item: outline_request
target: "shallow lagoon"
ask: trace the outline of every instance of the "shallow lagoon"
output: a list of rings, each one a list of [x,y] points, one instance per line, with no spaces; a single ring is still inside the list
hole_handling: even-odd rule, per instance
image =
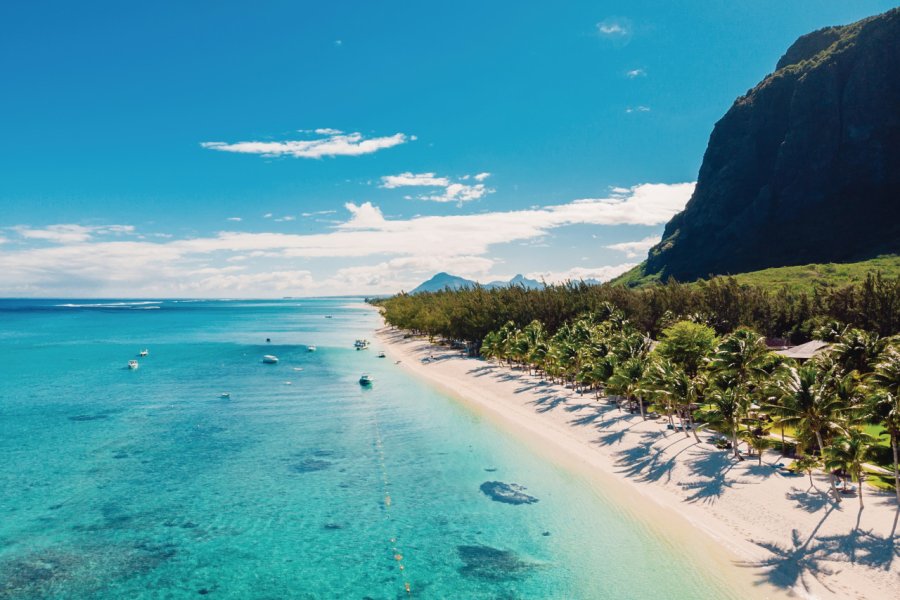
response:
[[[374,313],[345,298],[267,302],[171,302],[83,307],[99,301],[0,301],[0,598],[451,598],[737,598],[718,578],[578,478],[533,454],[524,444],[376,356],[377,349],[354,351],[352,341],[370,335],[378,322]],[[537,500],[512,504],[482,490],[487,489]],[[135,372],[125,366],[145,346],[150,352]],[[364,390],[357,381],[361,372],[371,372],[376,384]],[[262,365],[262,354],[277,354],[279,365]]]

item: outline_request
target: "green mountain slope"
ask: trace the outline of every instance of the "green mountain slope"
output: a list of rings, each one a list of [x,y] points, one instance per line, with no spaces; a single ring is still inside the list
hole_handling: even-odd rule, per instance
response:
[[[853,263],[834,263],[812,264],[772,268],[732,275],[740,284],[755,285],[770,289],[781,289],[786,288],[797,291],[812,291],[816,286],[829,287],[840,287],[863,281],[869,273],[880,272],[883,276],[893,278],[900,277],[900,256],[890,255]],[[642,264],[621,275],[609,283],[616,285],[631,287],[641,287],[661,283],[658,274],[643,275]]]

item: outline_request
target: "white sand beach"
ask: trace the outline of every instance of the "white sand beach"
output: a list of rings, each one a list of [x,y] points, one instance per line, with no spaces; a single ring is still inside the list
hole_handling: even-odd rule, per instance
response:
[[[855,496],[846,497],[838,506],[827,494],[828,482],[824,474],[815,475],[812,488],[807,477],[785,475],[773,465],[783,461],[777,452],[768,451],[760,467],[755,458],[736,463],[728,451],[718,450],[707,441],[711,434],[700,432],[701,443],[679,431],[669,431],[664,424],[618,409],[615,404],[544,382],[539,377],[490,362],[463,357],[459,351],[432,345],[422,338],[404,337],[404,333],[384,327],[377,335],[387,354],[402,367],[436,385],[482,415],[528,440],[536,449],[593,481],[604,494],[614,497],[700,559],[709,561],[750,598],[776,598],[780,597],[885,599],[900,598],[900,545],[898,541],[898,508],[893,495],[866,489],[862,512]]]

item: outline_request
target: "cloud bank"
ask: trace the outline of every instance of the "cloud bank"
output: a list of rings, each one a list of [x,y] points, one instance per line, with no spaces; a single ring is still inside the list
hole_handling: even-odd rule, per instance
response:
[[[396,219],[386,218],[380,208],[370,202],[345,204],[350,217],[317,234],[223,231],[208,236],[150,241],[129,225],[91,226],[60,224],[42,228],[16,227],[3,234],[10,238],[0,254],[0,295],[83,296],[192,296],[196,297],[309,295],[343,293],[388,293],[411,287],[437,270],[450,270],[468,277],[488,274],[498,264],[491,251],[500,245],[537,240],[557,229],[574,225],[660,225],[682,209],[693,191],[694,184],[646,184],[614,190],[611,197],[582,199],[562,204],[519,210]],[[608,278],[614,270],[624,271],[630,264],[538,274],[549,280],[564,278]],[[613,245],[626,253],[649,240]]]

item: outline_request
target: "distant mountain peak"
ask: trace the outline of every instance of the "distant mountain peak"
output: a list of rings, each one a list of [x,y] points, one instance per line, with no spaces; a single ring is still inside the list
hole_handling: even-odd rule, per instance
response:
[[[449,289],[453,290],[481,285],[478,282],[444,272],[440,272],[419,285],[409,293],[414,294],[424,292],[434,292]],[[518,274],[508,281],[493,281],[483,285],[484,288],[489,289],[514,286],[522,287],[526,289],[540,289],[544,287],[543,283],[533,279],[530,279],[521,274]]]

